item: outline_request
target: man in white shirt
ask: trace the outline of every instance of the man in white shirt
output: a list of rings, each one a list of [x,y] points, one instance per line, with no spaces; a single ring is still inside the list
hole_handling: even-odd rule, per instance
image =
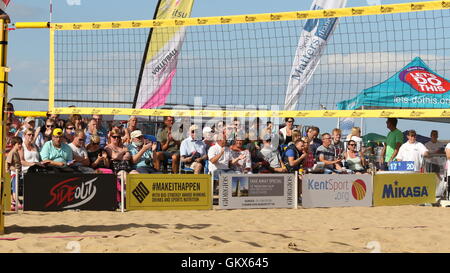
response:
[[[215,145],[210,148],[208,152],[209,163],[208,168],[209,166],[209,172],[213,174],[214,180],[218,180],[219,174],[225,172],[234,172],[230,169],[231,153],[230,147],[226,146],[227,141],[225,133],[223,136],[218,138]]]
[[[416,141],[416,130],[409,130],[407,135],[408,141],[401,146],[397,155],[397,160],[402,161],[414,161],[415,171],[420,171],[423,166],[423,158],[429,156],[429,150],[421,143]]]
[[[204,166],[204,163],[207,158],[206,149],[206,145],[201,139],[201,133],[197,125],[192,125],[189,129],[190,136],[181,142],[180,149],[181,162],[185,163],[185,166],[194,170],[194,174],[200,174]]]
[[[72,168],[77,169],[83,173],[96,173],[93,169],[88,166],[90,166],[90,162],[87,151],[84,145],[85,145],[85,140],[86,136],[83,130],[79,129],[75,131],[75,134],[73,142],[68,145],[72,149],[74,162],[72,166]]]
[[[425,146],[429,151],[432,156],[430,160],[431,164],[431,166],[429,170],[436,173],[440,173],[440,171],[444,165],[445,163],[443,156],[445,153],[444,149],[445,147],[445,143],[438,141],[438,131],[436,130],[432,130],[430,135],[431,139],[429,142],[425,143]]]

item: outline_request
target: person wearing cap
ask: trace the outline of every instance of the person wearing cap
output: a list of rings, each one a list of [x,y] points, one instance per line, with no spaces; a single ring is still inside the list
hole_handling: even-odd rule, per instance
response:
[[[189,137],[182,141],[180,147],[180,152],[181,160],[185,165],[185,167],[190,168],[194,170],[194,174],[198,174],[202,173],[202,172],[206,158],[207,160],[206,145],[201,139],[199,127],[196,125],[192,125],[189,129]]]
[[[272,146],[271,140],[272,136],[269,134],[267,134],[263,136],[263,146],[260,152],[264,161],[269,163],[271,172],[279,173],[283,173],[287,172],[287,169],[280,157],[280,155],[277,149]]]
[[[136,130],[130,133],[131,143],[128,147],[128,149],[131,153],[132,157],[133,168],[139,173],[146,174],[155,173],[159,172],[160,166],[160,162],[162,158],[162,154],[156,151],[157,149],[157,143],[145,140],[144,136],[140,130]]]
[[[416,172],[420,171],[423,166],[423,161],[424,157],[429,157],[429,150],[421,143],[416,140],[416,130],[408,130],[407,137],[408,141],[401,146],[396,157],[398,161],[414,161],[415,170]]]
[[[54,128],[52,134],[52,139],[46,142],[43,147],[40,153],[41,159],[43,160],[41,163],[51,167],[55,167],[61,169],[67,169],[66,167],[71,165],[73,162],[73,153],[71,148],[66,144],[62,142],[63,134],[63,130],[60,128]]]
[[[210,127],[204,127],[203,130],[203,141],[205,145],[206,150],[206,154],[208,152],[209,148],[215,145],[214,137],[215,135],[213,129]]]

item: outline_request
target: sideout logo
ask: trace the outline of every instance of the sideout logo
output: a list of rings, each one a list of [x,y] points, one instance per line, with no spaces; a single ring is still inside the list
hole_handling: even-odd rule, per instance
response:
[[[97,189],[94,183],[97,179],[97,178],[92,179],[87,181],[81,181],[82,178],[78,177],[64,180],[54,186],[49,192],[52,199],[44,206],[47,208],[51,206],[61,207],[64,209],[76,208],[81,206],[87,203],[95,197]]]

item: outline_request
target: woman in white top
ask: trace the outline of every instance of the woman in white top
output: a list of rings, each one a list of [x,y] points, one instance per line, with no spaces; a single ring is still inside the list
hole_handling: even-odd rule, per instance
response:
[[[347,145],[347,150],[345,154],[346,166],[348,169],[357,174],[360,174],[365,172],[365,162],[364,157],[359,154],[356,150],[356,145],[357,145],[356,141],[352,140],[350,140]]]
[[[27,128],[24,133],[24,139],[23,146],[22,144],[23,149],[19,150],[19,153],[22,165],[22,171],[23,173],[27,173],[28,169],[32,166],[39,164],[40,160],[39,150],[35,144],[33,142],[34,137],[35,133],[35,130],[31,128]]]

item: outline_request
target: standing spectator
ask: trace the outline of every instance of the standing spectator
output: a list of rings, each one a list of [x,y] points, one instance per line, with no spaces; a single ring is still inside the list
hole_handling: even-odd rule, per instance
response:
[[[19,183],[22,173],[22,165],[20,156],[19,152],[22,148],[22,138],[16,136],[12,138],[12,144],[13,146],[6,158],[7,170],[11,174],[12,194],[12,201],[11,210],[15,210],[16,200],[18,201],[18,189],[15,185]],[[19,206],[21,206],[20,204],[19,202]]]
[[[231,162],[230,164],[232,169],[237,173],[252,173],[252,163],[250,154],[249,150],[244,148],[243,146],[244,142],[243,136],[238,135],[235,141],[235,144],[230,147],[231,153]]]
[[[202,173],[203,168],[205,164],[205,160],[207,159],[206,146],[199,135],[199,129],[197,125],[193,125],[189,127],[190,136],[181,142],[180,151],[181,160],[185,165],[185,167],[190,168],[194,170],[194,174],[198,174]]]
[[[85,143],[88,144],[90,143],[91,136],[94,135],[98,135],[100,138],[100,147],[103,148],[106,146],[107,138],[107,134],[103,131],[98,129],[98,123],[97,119],[93,119],[93,118],[89,120],[88,127],[86,131],[86,138]]]
[[[110,143],[106,146],[105,150],[110,158],[110,166],[114,173],[119,175],[123,172],[127,173],[132,170],[131,161],[132,157],[130,152],[127,147],[123,145],[122,140],[122,136],[119,130],[113,129],[110,134]],[[90,138],[93,139],[95,138]],[[100,144],[100,139],[99,142]]]
[[[314,155],[309,146],[311,141],[308,137],[302,137],[301,140],[303,140],[304,144],[304,150],[307,151],[307,155],[303,162],[303,167],[307,170],[313,167],[316,162],[315,156]]]
[[[47,113],[47,119],[51,119],[54,120],[55,128],[59,128],[63,129],[64,127],[64,120],[60,119],[58,114],[53,114]]]
[[[438,141],[438,136],[439,138],[438,131],[436,130],[432,130],[430,134],[431,139],[429,142],[425,143],[425,147],[428,149],[431,156],[436,155],[444,155],[445,153],[445,144],[442,142]],[[442,157],[436,156],[432,157],[431,157],[430,161],[431,165],[430,168],[431,172],[434,172],[438,174],[440,173],[442,166],[442,160],[441,162]]]
[[[334,128],[332,132],[332,145],[335,147],[336,155],[334,156],[338,157],[343,156],[343,155],[345,151],[344,143],[341,140],[342,131],[338,128]]]
[[[130,133],[132,132],[139,129],[137,128],[138,120],[136,116],[130,116],[128,120],[127,126],[128,127],[124,129],[124,135],[123,142],[126,143],[130,143],[131,141]]]
[[[396,157],[398,161],[414,161],[415,169],[416,172],[421,170],[423,166],[423,158],[429,156],[429,152],[427,148],[421,143],[416,140],[416,130],[409,130],[407,134],[408,141],[401,146],[398,153]]]
[[[270,172],[279,173],[283,173],[287,172],[287,169],[281,158],[280,154],[279,154],[277,149],[273,149],[271,142],[271,136],[272,135],[268,134],[264,136],[263,141],[263,147],[260,152],[264,160],[264,161],[269,163],[269,168]]]
[[[322,141],[318,139],[318,136],[320,132],[320,129],[317,127],[313,127],[315,126],[308,128],[307,132],[307,136],[309,140],[310,138],[309,148],[315,158],[317,157],[317,148],[321,146],[322,145]]]
[[[72,143],[74,139],[75,135],[75,131],[76,131],[74,124],[71,122],[69,121],[65,123],[64,134],[64,139],[65,143]],[[83,130],[81,129],[76,129],[79,130]]]
[[[69,146],[72,150],[73,152],[73,156],[74,162],[71,167],[83,173],[89,174],[90,173],[96,173],[93,169],[89,167],[90,165],[90,161],[88,155],[88,153],[85,147],[85,142],[86,136],[83,130],[76,130],[74,138],[72,143],[69,144]]]
[[[337,158],[336,155],[335,147],[331,144],[331,138],[330,134],[326,133],[325,133],[323,134],[322,135],[322,142],[323,144],[317,149],[317,153],[318,161],[323,162],[324,162],[325,167],[324,172],[325,174],[338,173],[342,172],[342,168],[341,164],[342,160],[341,158]]]
[[[14,133],[10,130],[12,125],[12,121],[11,119],[7,119],[6,124],[6,136],[5,151],[7,155],[11,149],[12,149],[14,145],[12,143],[12,138],[14,137]]]
[[[360,174],[365,172],[365,166],[366,164],[363,156],[361,156],[359,152],[356,149],[357,145],[356,141],[352,140],[350,140],[347,145],[347,150],[345,154],[345,158],[347,166],[348,169],[355,173]]]
[[[179,151],[180,141],[176,140],[176,136],[177,132],[171,131],[174,123],[174,117],[166,116],[164,119],[164,124],[163,128],[158,131],[157,135],[157,139],[161,144],[161,149],[163,153],[164,157],[164,162],[172,158],[172,173],[177,173],[178,172],[180,156]]]
[[[69,166],[73,164],[73,153],[71,148],[66,144],[62,142],[63,134],[62,129],[58,128],[54,128],[52,135],[52,140],[46,142],[41,150],[40,155],[42,159],[42,163],[56,172],[74,172]]]
[[[446,157],[447,159],[446,164],[447,178],[447,182],[450,182],[450,143],[448,143],[445,148]]]
[[[285,125],[284,127],[280,129],[279,133],[280,137],[280,145],[287,145],[291,142],[293,141],[292,136],[292,132],[294,128],[294,118],[285,118]]]
[[[55,121],[52,119],[47,119],[44,126],[41,128],[40,133],[42,133],[42,141],[38,144],[37,144],[39,148],[43,147],[39,145],[45,145],[43,144],[49,141],[52,140],[52,135],[53,131],[56,127],[55,125]]]
[[[14,107],[12,103],[7,103],[5,113],[6,111],[7,117],[7,119],[10,120],[11,124],[10,127],[10,131],[15,134],[20,128],[21,127],[21,123],[19,119],[15,116],[14,111]]]
[[[19,152],[21,160],[22,166],[22,171],[23,173],[27,173],[30,167],[35,165],[39,165],[40,159],[39,151],[37,147],[34,143],[33,141],[35,134],[34,135],[35,131],[36,130],[29,128],[25,130],[24,135],[24,139],[23,143],[22,148]]]
[[[355,141],[357,145],[356,149],[358,150],[356,151],[362,151],[362,146],[361,129],[358,127],[353,127],[350,134],[347,136],[346,141],[354,140]]]
[[[26,117],[19,131],[18,132],[17,136],[21,137],[23,140],[24,138],[25,129],[26,131],[28,128],[33,129],[35,128],[35,118],[33,117]]]
[[[396,118],[388,118],[386,122],[387,127],[390,131],[387,136],[386,143],[382,151],[381,157],[382,163],[381,161],[382,166],[381,167],[387,171],[389,162],[394,161],[403,142],[403,135],[401,131],[396,128],[398,121]]]
[[[85,129],[85,124],[84,124],[82,116],[78,114],[74,114],[69,117],[69,121],[72,122],[76,130],[79,129]]]
[[[91,138],[90,144],[88,144],[86,148],[88,155],[90,163],[90,167],[97,171],[99,173],[113,173],[110,169],[110,163],[109,158],[107,152],[103,149],[100,148],[100,137],[96,135],[92,135]]]
[[[144,141],[144,136],[140,130],[135,130],[130,135],[132,143],[128,147],[128,149],[131,153],[132,157],[133,167],[138,173],[144,174],[157,173],[160,167],[160,157],[158,152],[156,151],[157,147],[157,142],[148,142]]]
[[[97,122],[97,131],[102,133],[100,134],[98,135],[104,135],[106,137],[108,131],[103,127],[103,116],[101,115],[94,115],[93,114],[92,119],[95,119]]]

